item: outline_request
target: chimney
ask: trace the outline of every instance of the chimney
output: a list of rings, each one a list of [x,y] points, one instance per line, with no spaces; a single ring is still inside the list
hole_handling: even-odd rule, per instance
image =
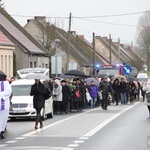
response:
[[[36,21],[36,20],[41,22],[42,23],[46,23],[46,17],[44,16],[36,16],[34,17],[35,21]]]
[[[79,35],[80,38],[84,39],[84,35]]]

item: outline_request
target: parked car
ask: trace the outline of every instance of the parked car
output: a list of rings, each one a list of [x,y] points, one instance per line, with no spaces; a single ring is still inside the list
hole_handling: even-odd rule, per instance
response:
[[[31,85],[32,85],[36,82],[32,79],[18,79],[20,80],[13,81],[11,85],[12,89],[12,91],[13,95],[11,100],[12,104],[12,111],[11,109],[9,113],[9,117],[10,119],[21,118],[31,118],[36,116],[36,111],[33,107],[33,96],[30,96]],[[42,114],[41,114],[43,119],[48,118],[52,118],[53,116],[53,101],[51,96],[49,99],[45,100],[45,108],[41,110]]]
[[[141,82],[147,82],[148,81],[148,77],[147,73],[139,73],[137,76],[138,81]]]

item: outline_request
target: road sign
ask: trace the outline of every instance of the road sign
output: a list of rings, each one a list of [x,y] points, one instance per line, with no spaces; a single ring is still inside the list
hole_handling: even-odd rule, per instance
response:
[[[128,65],[124,65],[122,71],[124,75],[128,75],[131,74],[132,70],[132,67]]]

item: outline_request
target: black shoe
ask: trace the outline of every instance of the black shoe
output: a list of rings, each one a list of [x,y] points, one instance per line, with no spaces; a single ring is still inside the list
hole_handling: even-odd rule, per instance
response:
[[[1,139],[2,139],[6,138],[4,136],[4,132],[2,130],[1,135]]]
[[[41,128],[43,128],[43,124],[41,122],[40,127]]]
[[[36,123],[34,128],[37,129],[39,128],[37,126],[39,125]]]

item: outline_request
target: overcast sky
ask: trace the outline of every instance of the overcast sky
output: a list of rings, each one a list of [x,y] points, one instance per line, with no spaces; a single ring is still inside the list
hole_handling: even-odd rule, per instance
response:
[[[26,24],[26,20],[34,17],[32,16],[37,16],[56,17],[55,21],[59,27],[65,29],[67,32],[69,24],[69,20],[68,18],[71,11],[72,15],[72,20],[71,29],[76,32],[80,35],[85,35],[85,38],[92,42],[92,34],[94,31],[96,36],[109,36],[110,33],[115,42],[119,37],[122,43],[131,43],[132,40],[135,45],[136,33],[136,28],[138,24],[138,20],[142,13],[137,12],[142,12],[150,10],[150,0],[3,0],[5,7],[6,11],[19,23],[23,26]],[[139,13],[133,15],[120,15],[122,14],[129,14],[131,13]],[[52,22],[55,19],[48,19]],[[121,16],[109,16],[111,15],[119,15]],[[94,17],[93,18],[85,18],[84,17]],[[84,18],[75,18],[77,17],[82,17]],[[92,16],[99,16],[95,17]],[[65,17],[67,18],[60,18]]]

